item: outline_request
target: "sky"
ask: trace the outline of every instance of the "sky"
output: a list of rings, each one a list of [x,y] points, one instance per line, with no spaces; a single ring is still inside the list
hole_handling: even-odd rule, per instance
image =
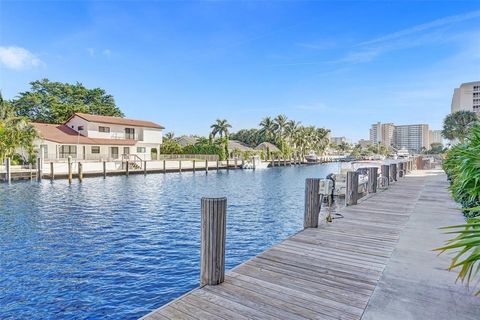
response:
[[[155,121],[177,136],[184,134],[207,134],[216,118],[227,119],[232,125],[232,131],[256,127],[263,117],[283,114],[306,125],[330,128],[333,136],[346,136],[351,142],[368,137],[370,125],[378,121],[400,124],[428,123],[433,129],[440,129],[444,117],[449,113],[453,89],[464,82],[480,80],[480,1],[204,1],[15,1],[1,0],[0,5],[0,89],[4,97],[10,99],[29,88],[29,82],[44,78],[56,81],[73,83],[79,82],[90,88],[101,87],[114,96],[116,102],[127,117]]]

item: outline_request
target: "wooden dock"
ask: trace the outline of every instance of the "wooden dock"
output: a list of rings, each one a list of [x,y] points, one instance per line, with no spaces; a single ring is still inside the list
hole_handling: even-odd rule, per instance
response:
[[[372,295],[397,244],[401,233],[414,209],[429,175],[422,176],[408,176],[391,185],[386,191],[380,191],[356,205],[344,208],[340,213],[345,217],[328,224],[323,223],[319,228],[307,228],[226,273],[223,284],[198,288],[147,315],[141,319],[350,319],[361,319]],[[449,197],[445,190],[444,196]],[[446,190],[446,184],[441,187]]]

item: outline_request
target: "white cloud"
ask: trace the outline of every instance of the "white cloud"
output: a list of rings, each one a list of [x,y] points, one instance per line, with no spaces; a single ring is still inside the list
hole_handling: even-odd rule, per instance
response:
[[[19,70],[38,67],[45,66],[45,64],[35,55],[26,49],[19,47],[0,47],[0,64],[10,69]]]

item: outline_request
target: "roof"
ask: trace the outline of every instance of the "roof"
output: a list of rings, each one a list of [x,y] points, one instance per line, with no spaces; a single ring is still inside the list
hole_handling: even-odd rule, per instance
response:
[[[39,135],[42,139],[63,144],[77,144],[100,145],[136,145],[136,140],[116,139],[90,138],[80,134],[76,131],[63,124],[54,124],[36,123],[32,123],[36,129]]]
[[[194,145],[197,143],[198,139],[197,137],[191,136],[187,136],[185,135],[180,137],[174,138],[174,141],[178,143],[180,146],[184,147],[190,145]]]
[[[87,121],[92,122],[111,124],[124,125],[130,126],[145,127],[161,129],[164,129],[164,127],[160,125],[150,121],[138,120],[124,118],[118,117],[109,116],[93,115],[84,113],[80,113],[76,112],[65,122],[67,122],[74,117],[77,116]]]
[[[278,152],[281,150],[278,147],[273,144],[269,142],[262,142],[262,143],[258,145],[255,149],[258,150],[264,150],[266,151],[267,149],[267,147],[270,152]]]
[[[229,151],[238,150],[243,152],[246,151],[255,151],[246,144],[242,142],[235,140],[228,140],[228,147],[227,145]]]

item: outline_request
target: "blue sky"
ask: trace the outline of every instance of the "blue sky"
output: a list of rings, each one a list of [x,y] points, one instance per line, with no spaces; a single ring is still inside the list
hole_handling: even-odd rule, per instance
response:
[[[80,82],[89,87],[102,87],[115,97],[117,104],[128,117],[152,120],[162,124],[177,135],[188,133],[206,134],[215,118],[227,118],[235,130],[257,126],[263,116],[284,114],[303,123],[330,128],[335,136],[345,135],[352,141],[367,137],[370,124],[378,121],[399,123],[428,123],[434,128],[440,128],[442,120],[449,111],[453,88],[464,82],[480,80],[480,1],[449,2],[319,1],[314,2],[222,1],[201,2],[129,1],[1,1],[0,9],[0,87],[5,97],[10,98],[27,89],[30,81],[46,77],[53,81]]]

